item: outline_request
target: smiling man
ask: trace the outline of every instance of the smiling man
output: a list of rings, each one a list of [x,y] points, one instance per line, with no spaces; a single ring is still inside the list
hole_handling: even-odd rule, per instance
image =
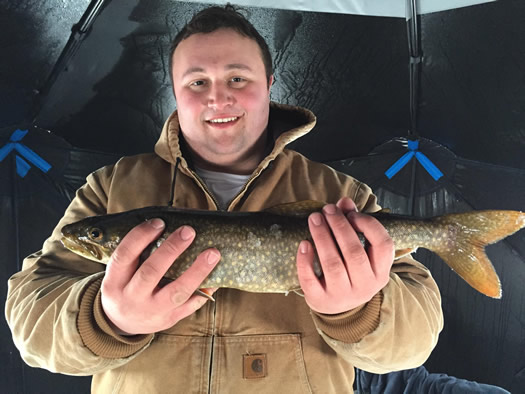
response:
[[[306,109],[269,102],[273,75],[270,53],[265,41],[243,15],[230,6],[207,8],[196,15],[174,39],[170,64],[177,109],[168,119],[153,153],[125,158],[90,175],[41,251],[25,259],[22,271],[10,278],[6,314],[15,342],[28,364],[67,374],[93,375],[93,392],[154,393],[168,392],[225,393],[351,393],[355,367],[377,373],[416,367],[424,362],[435,345],[443,323],[439,291],[427,269],[409,257],[394,261],[393,243],[381,224],[370,216],[359,213],[380,210],[370,187],[284,147],[312,130],[316,117]],[[165,285],[160,279],[198,234],[188,225],[177,230],[139,266],[143,250],[161,234],[165,224],[157,218],[135,227],[121,242],[104,272],[102,266],[69,252],[60,243],[60,228],[89,215],[118,212],[151,205],[164,205],[168,199],[173,206],[213,210],[258,211],[283,203],[306,200],[327,202],[322,211],[309,215],[310,240],[302,241],[296,255],[297,272],[304,297],[298,294],[258,294],[226,288],[214,289],[214,304],[195,292],[220,259],[220,251],[210,245],[181,277]],[[314,273],[314,260],[318,258],[324,273],[320,278]],[[362,232],[368,240],[367,248],[362,247],[356,232]]]
[[[178,108],[184,108],[179,113],[179,120],[182,133],[191,150],[196,165],[205,169],[237,174],[250,174],[261,161],[266,153],[270,87],[274,77],[267,78],[259,46],[253,39],[243,36],[231,29],[221,29],[207,34],[200,33],[192,35],[181,41],[174,52],[172,72],[173,86]]]

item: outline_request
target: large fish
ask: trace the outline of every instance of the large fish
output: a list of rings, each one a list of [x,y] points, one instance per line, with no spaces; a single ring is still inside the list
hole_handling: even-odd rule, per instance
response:
[[[221,253],[221,261],[202,284],[201,288],[222,287],[234,288],[254,292],[287,292],[300,289],[296,268],[296,255],[299,243],[305,239],[311,239],[307,222],[308,214],[320,210],[323,204],[309,201],[281,205],[261,212],[229,212],[194,210],[160,207],[148,207],[115,214],[89,217],[75,223],[64,226],[62,242],[70,250],[86,258],[107,264],[111,255],[125,235],[135,226],[149,219],[162,218],[166,225],[164,233],[145,251],[146,255],[153,252],[172,232],[182,225],[191,225],[195,230],[197,235],[190,247],[178,258],[166,273],[165,278],[176,279],[190,266],[200,252],[210,247],[216,247]],[[421,219],[384,213],[370,214],[380,221],[394,241],[397,258],[405,255],[421,247],[436,253],[459,275],[474,288],[485,295],[496,298],[501,298],[501,287],[499,278],[485,252],[485,246],[500,240],[525,226],[525,213],[517,211],[489,210],[444,215],[425,219]],[[315,273],[322,275],[319,264]]]

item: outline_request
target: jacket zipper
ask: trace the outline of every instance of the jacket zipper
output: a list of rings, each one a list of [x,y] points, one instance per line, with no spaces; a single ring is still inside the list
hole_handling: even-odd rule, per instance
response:
[[[215,342],[216,316],[218,296],[213,304],[212,332],[211,339],[211,347],[209,368],[208,383],[208,393],[211,394],[214,382],[212,381],[213,371],[214,348]],[[214,203],[217,210],[219,210],[219,204],[216,198],[213,194],[209,189],[205,183],[195,171],[189,169],[190,171],[201,187],[211,198]],[[249,179],[239,193],[231,200],[227,210],[230,208],[232,203],[241,195],[246,192],[246,191],[254,179],[258,177],[262,171],[259,171],[251,177]]]
[[[219,207],[219,203],[218,201],[211,191],[210,191],[205,183],[196,172],[190,169],[190,171],[201,187],[205,192],[208,196],[210,196],[215,205],[216,210],[220,210]]]
[[[215,339],[216,317],[216,306],[217,298],[213,305],[212,327],[211,334],[211,347],[209,363],[208,380],[208,393],[210,394],[212,392],[213,380],[212,382],[213,368],[214,346]],[[195,171],[189,169],[192,174],[206,194],[210,196],[215,205],[215,209],[219,210],[219,204],[215,196],[211,192],[205,183]]]
[[[213,313],[211,343],[210,361],[208,383],[208,393],[211,394],[214,382],[212,381],[213,371],[214,346],[215,339],[216,317],[216,310],[217,312],[216,302],[218,302],[218,293],[217,296],[216,300],[213,304]]]
[[[217,210],[221,210],[219,207],[219,202],[213,194],[209,189],[205,183],[195,171],[190,170],[192,174],[198,182],[201,187],[202,187],[206,194],[210,196],[215,205]],[[259,176],[262,171],[259,172],[251,176],[240,191],[232,198],[226,210],[229,211],[232,203],[241,195],[245,193],[251,184],[253,180]]]
[[[227,210],[228,211],[230,211],[230,209],[234,201],[240,196],[246,193],[248,189],[256,178],[259,177],[266,167],[258,171],[249,178],[243,187],[231,200],[228,205]]]
[[[208,380],[208,393],[212,393],[212,380],[213,368],[214,346],[215,339],[216,317],[216,302],[213,303],[212,329],[211,332],[211,347],[209,363]],[[196,172],[188,168],[189,172],[192,174],[194,178],[204,191],[213,201],[217,210],[219,210],[219,204],[215,196],[211,192],[205,183]]]

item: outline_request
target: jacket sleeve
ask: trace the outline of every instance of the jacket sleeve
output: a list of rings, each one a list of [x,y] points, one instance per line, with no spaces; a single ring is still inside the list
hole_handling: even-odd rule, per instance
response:
[[[89,176],[87,184],[80,189],[50,237],[45,242],[42,250],[24,259],[22,270],[9,278],[6,305],[6,318],[12,332],[14,342],[20,352],[23,359],[31,366],[44,368],[54,372],[76,375],[91,375],[100,371],[120,366],[147,346],[152,341],[153,335],[122,337],[113,332],[105,320],[100,303],[100,285],[104,272],[104,265],[80,257],[63,247],[60,241],[60,230],[64,225],[88,216],[106,213],[107,199],[107,183],[111,175],[111,166]]]
[[[394,262],[392,267],[388,284],[366,304],[345,313],[337,315],[325,315],[312,312],[313,319],[320,334],[326,342],[331,347],[342,357],[358,368],[370,372],[379,374],[417,367],[424,363],[437,343],[439,334],[443,327],[443,317],[440,292],[428,269],[408,255]],[[374,196],[366,185],[361,185],[353,197],[360,212],[373,212],[380,209]]]

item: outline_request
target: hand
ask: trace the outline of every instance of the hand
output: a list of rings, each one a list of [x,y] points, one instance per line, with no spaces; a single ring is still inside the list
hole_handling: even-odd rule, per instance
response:
[[[119,333],[129,335],[154,333],[170,327],[197,310],[204,305],[207,299],[194,293],[220,260],[220,252],[215,249],[209,249],[201,253],[190,268],[176,280],[160,288],[159,282],[173,262],[192,243],[196,233],[190,226],[184,226],[178,229],[166,239],[156,251],[137,269],[141,252],[163,232],[164,222],[159,219],[154,219],[136,226],[124,237],[110,259],[101,287],[101,300],[104,311]]]
[[[336,205],[330,204],[323,207],[323,213],[312,213],[309,218],[309,227],[324,275],[320,279],[315,275],[313,267],[315,252],[310,242],[304,241],[300,244],[297,256],[298,277],[307,303],[311,309],[319,313],[334,314],[345,312],[366,303],[388,283],[390,270],[394,257],[394,244],[384,227],[372,216],[358,213],[354,202],[348,198],[342,198]],[[357,232],[363,233],[369,244],[366,251],[358,238]]]

